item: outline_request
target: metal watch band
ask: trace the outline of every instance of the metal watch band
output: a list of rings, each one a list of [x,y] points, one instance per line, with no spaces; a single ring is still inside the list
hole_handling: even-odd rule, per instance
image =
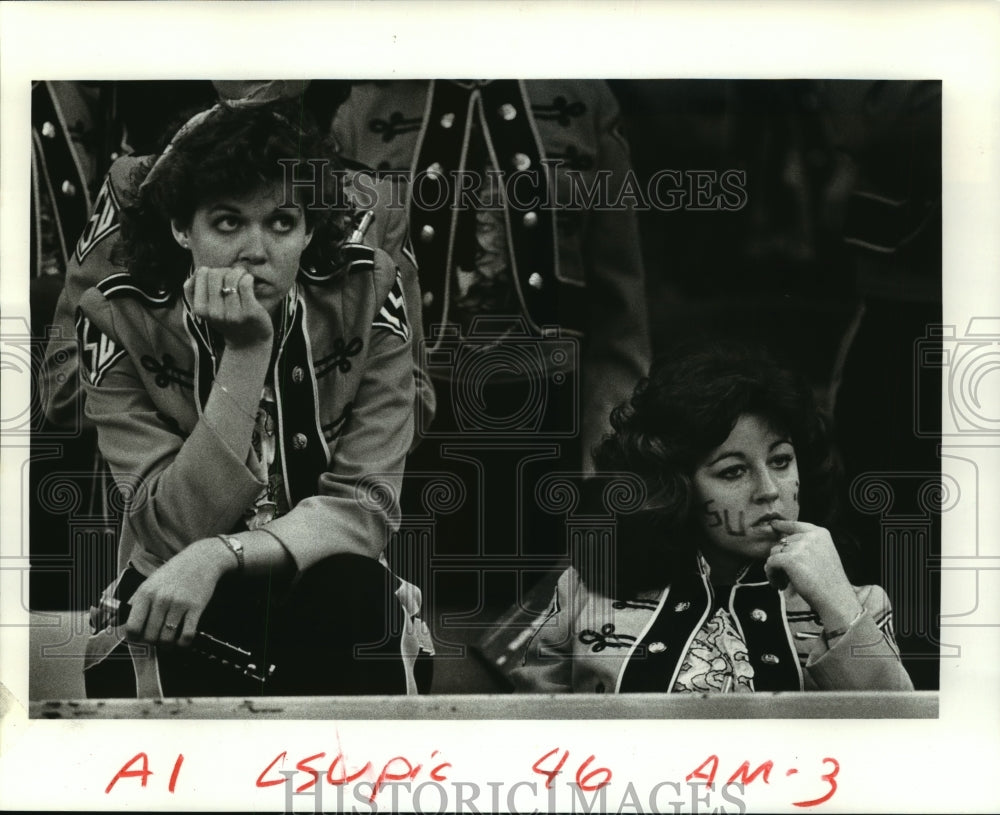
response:
[[[216,536],[236,555],[239,570],[243,571],[245,567],[245,556],[243,544],[237,538],[230,536],[221,534]]]

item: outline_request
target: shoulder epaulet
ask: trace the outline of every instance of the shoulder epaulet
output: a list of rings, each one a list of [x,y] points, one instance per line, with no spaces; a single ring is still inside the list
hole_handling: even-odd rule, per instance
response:
[[[121,205],[126,207],[133,206],[137,201],[140,183],[155,160],[156,156],[143,156],[127,155],[116,159],[108,171],[108,179]]]
[[[108,276],[98,283],[96,287],[103,295],[108,300],[124,297],[129,297],[138,300],[148,307],[153,308],[165,307],[170,304],[172,297],[164,291],[153,296],[135,284],[130,274],[126,273],[119,273]]]
[[[321,271],[314,268],[308,269],[302,268],[299,273],[309,282],[315,284],[322,284],[328,282],[341,273],[350,275],[360,273],[369,273],[373,271],[375,266],[375,249],[360,243],[344,243],[341,247],[341,263],[337,266]]]

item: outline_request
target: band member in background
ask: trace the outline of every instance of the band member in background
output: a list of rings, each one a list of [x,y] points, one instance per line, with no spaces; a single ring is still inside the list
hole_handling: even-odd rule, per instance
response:
[[[644,274],[634,202],[623,187],[630,168],[628,146],[621,129],[619,108],[605,82],[572,80],[414,81],[357,83],[334,117],[333,131],[340,153],[391,177],[403,178],[412,242],[417,258],[428,352],[450,341],[453,334],[440,328],[449,325],[476,348],[506,335],[515,343],[545,336],[544,328],[579,341],[578,406],[564,399],[563,410],[577,410],[578,416],[553,419],[555,423],[577,422],[579,432],[566,459],[579,468],[589,469],[591,449],[608,429],[607,417],[648,367],[650,350]],[[552,371],[508,370],[490,371],[495,379],[550,375]],[[441,399],[453,379],[463,373],[442,371]],[[477,317],[491,318],[476,333],[473,326]]]

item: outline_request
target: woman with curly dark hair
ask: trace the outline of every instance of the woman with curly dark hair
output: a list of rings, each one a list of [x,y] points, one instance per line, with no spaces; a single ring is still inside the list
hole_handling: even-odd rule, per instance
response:
[[[895,645],[888,599],[880,587],[851,585],[831,535],[834,462],[829,436],[806,383],[763,354],[722,343],[687,349],[655,365],[630,399],[612,413],[613,431],[594,454],[599,473],[636,477],[643,487],[637,511],[619,515],[611,553],[583,552],[561,577],[548,612],[512,678],[520,690],[542,692],[724,692],[815,689],[912,690]]]
[[[346,238],[351,215],[331,187],[324,191],[332,205],[317,205],[314,188],[291,183],[315,170],[304,163],[330,152],[286,105],[232,107],[221,104],[188,120],[159,157],[143,166],[137,201],[122,211],[122,245],[129,271],[105,278],[81,297],[77,329],[87,414],[97,427],[100,449],[126,499],[119,545],[119,575],[92,614],[95,629],[86,658],[87,691],[91,696],[400,693],[415,692],[414,661],[421,647],[431,647],[419,617],[419,591],[389,573],[382,553],[398,521],[398,498],[404,459],[413,438],[414,379],[410,336],[398,271],[388,255]],[[115,653],[130,652],[134,671],[122,676]]]

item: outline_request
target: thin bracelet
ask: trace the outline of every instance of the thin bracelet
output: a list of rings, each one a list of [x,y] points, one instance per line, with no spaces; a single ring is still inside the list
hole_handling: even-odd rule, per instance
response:
[[[265,526],[258,527],[255,531],[261,532],[265,533],[269,535],[275,540],[284,548],[287,550],[283,542],[274,532],[270,530]]]
[[[245,567],[245,556],[243,544],[236,537],[220,534],[217,536],[237,558],[238,566],[238,571],[244,571]]]
[[[824,640],[829,647],[830,640],[838,638],[844,635],[860,620],[864,613],[863,608],[850,623],[846,626],[829,631],[825,630],[822,635]]]
[[[278,542],[281,547],[285,551],[292,563],[295,570],[299,569],[295,563],[295,559],[282,540],[272,531],[265,526],[258,527],[256,531],[265,533],[271,536],[274,540]]]

